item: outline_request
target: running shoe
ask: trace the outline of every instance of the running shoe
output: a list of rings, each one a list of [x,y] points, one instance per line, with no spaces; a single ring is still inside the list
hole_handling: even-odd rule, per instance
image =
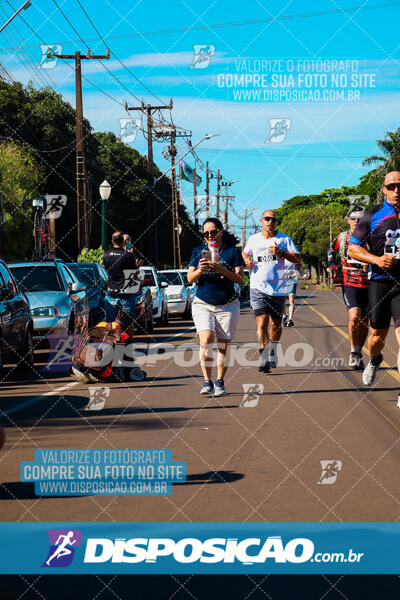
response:
[[[214,393],[214,386],[212,381],[210,380],[206,380],[200,392],[201,395],[205,395],[208,394],[210,395]]]
[[[283,317],[283,327],[287,327],[288,326],[288,322],[289,318],[287,314],[284,314]]]
[[[349,356],[348,366],[351,368],[356,369],[358,365],[358,356],[356,352],[354,351],[352,351]]]
[[[294,321],[292,319],[288,319],[287,324],[286,326],[289,327],[294,327]]]
[[[227,394],[226,389],[225,391],[224,381],[220,379],[218,379],[215,381],[214,392],[214,396],[223,396]]]
[[[357,363],[356,370],[364,370],[365,368],[364,362],[361,353],[357,353]]]
[[[269,362],[268,361],[265,363],[261,362],[260,367],[259,365],[258,371],[264,373],[270,373],[271,369],[271,366]]]
[[[371,361],[371,359],[368,363],[366,368],[364,369],[362,377],[362,380],[365,386],[370,386],[374,383],[379,366],[382,361],[383,357],[381,353],[380,357],[380,361],[379,359],[378,365],[373,365]]]

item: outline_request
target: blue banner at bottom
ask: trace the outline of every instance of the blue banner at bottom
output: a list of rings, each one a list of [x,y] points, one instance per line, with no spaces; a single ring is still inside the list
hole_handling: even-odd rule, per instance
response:
[[[400,523],[158,523],[0,523],[0,574],[241,574],[400,574]]]

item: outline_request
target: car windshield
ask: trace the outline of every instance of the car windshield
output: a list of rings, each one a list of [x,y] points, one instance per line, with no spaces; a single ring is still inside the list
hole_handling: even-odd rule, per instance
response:
[[[159,274],[161,282],[165,282],[169,285],[182,285],[182,281],[179,275],[179,273],[175,272],[163,272]]]
[[[143,271],[142,274],[142,280],[149,280],[152,282],[147,284],[147,285],[152,286],[156,286],[157,284],[155,281],[152,271]]]
[[[63,291],[63,287],[62,282],[56,267],[55,266],[35,265],[30,266],[16,267],[9,267],[23,292]]]
[[[82,282],[88,288],[98,287],[99,283],[97,271],[96,267],[93,265],[85,265],[69,264],[67,265],[77,278],[79,282]]]

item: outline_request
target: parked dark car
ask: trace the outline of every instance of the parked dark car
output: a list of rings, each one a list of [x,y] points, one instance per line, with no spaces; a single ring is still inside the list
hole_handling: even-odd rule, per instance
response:
[[[33,323],[28,302],[26,298],[6,265],[4,261],[0,260],[0,373],[4,363],[8,361],[12,362],[16,362],[18,366],[32,367],[33,363],[33,344],[32,340],[33,330]]]
[[[137,297],[135,308],[136,312],[136,318],[135,318],[137,329],[139,334],[146,332],[150,333],[154,330],[153,309],[153,300],[151,291],[148,285],[151,283],[148,281],[141,281],[140,288],[136,295]]]
[[[93,326],[105,319],[105,313],[102,307],[102,301],[106,291],[108,278],[104,267],[98,263],[94,262],[81,262],[77,263],[67,263],[67,265],[81,283],[86,286],[86,295],[88,299],[90,312],[89,315],[89,326]]]

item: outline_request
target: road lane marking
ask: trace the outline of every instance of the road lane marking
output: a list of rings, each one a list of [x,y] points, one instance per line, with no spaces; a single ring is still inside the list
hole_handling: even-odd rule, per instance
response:
[[[318,315],[324,321],[346,339],[348,340],[348,334],[344,332],[327,318],[325,315],[303,300],[304,304]],[[381,363],[381,366],[388,368],[387,373],[389,373],[396,381],[400,382],[400,376],[398,372],[390,367],[390,366],[384,359]],[[370,355],[368,348],[365,346],[362,348],[369,357]]]
[[[54,390],[45,393],[39,396],[36,396],[25,401],[11,408],[0,412],[7,416],[11,414],[27,407],[42,400],[44,397],[48,397],[59,394],[79,384],[79,382],[75,381],[77,382],[72,382],[68,384]]]

